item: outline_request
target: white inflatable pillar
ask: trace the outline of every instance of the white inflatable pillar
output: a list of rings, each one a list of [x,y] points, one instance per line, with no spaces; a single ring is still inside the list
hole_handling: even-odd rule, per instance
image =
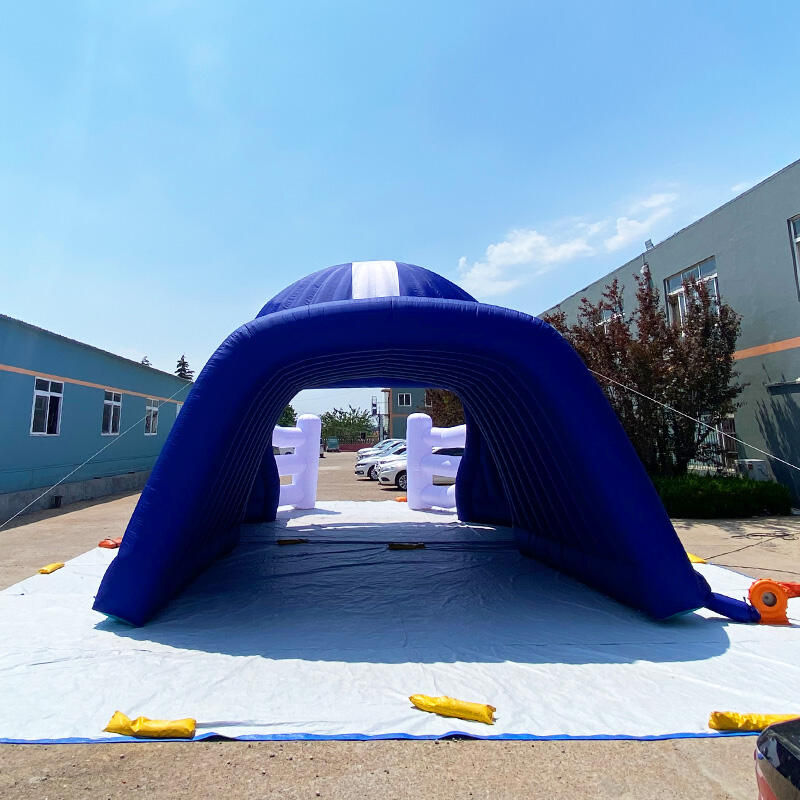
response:
[[[319,417],[312,415],[301,415],[297,421],[297,427],[275,427],[271,444],[276,447],[293,447],[295,453],[275,456],[279,476],[292,476],[292,483],[280,486],[279,505],[291,505],[298,509],[311,509],[315,507],[318,480],[321,422]]]
[[[452,508],[456,507],[455,496],[455,485],[445,486],[433,485],[433,475],[456,478],[461,458],[457,456],[443,456],[431,453],[433,447],[464,447],[466,438],[466,424],[449,428],[433,428],[430,415],[419,413],[408,416],[406,434],[407,486],[407,502],[410,509],[421,510],[433,507]]]

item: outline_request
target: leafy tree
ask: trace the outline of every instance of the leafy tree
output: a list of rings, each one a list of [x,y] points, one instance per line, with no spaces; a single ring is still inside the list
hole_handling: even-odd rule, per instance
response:
[[[190,369],[188,361],[185,359],[185,354],[180,357],[177,363],[175,374],[180,378],[188,380],[191,380],[194,374],[194,371]]]
[[[462,403],[456,394],[444,389],[427,389],[427,395],[430,406],[429,412],[435,427],[451,427],[464,424],[465,420]]]
[[[296,412],[291,404],[288,404],[283,410],[278,421],[277,425],[283,427],[295,427],[297,420],[297,416]]]
[[[577,321],[570,325],[561,309],[543,317],[564,335],[594,372],[646,468],[653,475],[684,475],[691,460],[709,462],[717,457],[719,448],[711,430],[681,415],[702,419],[709,425],[716,426],[737,407],[736,399],[743,388],[738,385],[733,356],[742,318],[730,307],[711,296],[706,284],[692,280],[684,282],[686,313],[680,325],[671,325],[646,268],[641,276],[636,276],[636,308],[629,316],[625,313],[622,287],[617,280],[606,286],[600,301],[595,305],[582,298]],[[618,385],[629,387],[670,407],[665,408]]]
[[[369,410],[358,408],[350,405],[347,410],[335,408],[331,411],[325,412],[320,416],[323,438],[332,437],[343,439],[351,438],[356,440],[362,432],[372,433],[375,429],[371,414]]]
[[[140,363],[145,366],[152,366],[152,365],[147,355],[145,355],[142,359]]]

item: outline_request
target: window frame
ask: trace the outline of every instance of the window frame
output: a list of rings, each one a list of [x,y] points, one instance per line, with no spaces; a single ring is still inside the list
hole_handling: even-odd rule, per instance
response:
[[[431,408],[433,404],[431,398],[429,389],[426,389],[425,392],[424,402],[424,406],[427,408]]]
[[[607,334],[612,321],[616,319],[624,320],[624,312],[620,310],[615,310],[611,308],[602,308],[601,313],[602,317],[600,321],[596,323],[596,327],[603,327],[605,333]],[[604,316],[606,312],[609,312],[608,317]]]
[[[144,436],[158,436],[158,421],[160,406],[159,400],[154,398],[146,398],[145,403]],[[153,426],[153,419],[155,419],[155,426]]]
[[[798,298],[800,301],[800,213],[788,219],[787,224],[790,238],[795,276],[798,294]]]
[[[103,410],[103,415],[101,418],[101,436],[119,436],[121,427],[122,397],[123,392],[118,392],[112,389],[104,389]],[[102,429],[105,417],[105,410],[106,406],[110,406],[109,426],[110,430],[106,432]],[[119,413],[117,419],[116,431],[113,430],[113,416],[114,408],[119,408]],[[111,399],[107,396],[111,394]],[[119,396],[119,400],[115,399]]]
[[[397,404],[398,408],[410,408],[412,405],[412,396],[410,392],[397,392]],[[408,398],[408,402],[405,403],[401,401],[404,398]]]
[[[63,409],[64,397],[64,381],[54,381],[49,378],[34,376],[34,382],[29,433],[32,436],[56,437],[61,435],[61,421]],[[34,425],[36,410],[36,398],[40,396],[47,397],[47,402],[45,409],[45,431],[34,431]],[[50,406],[51,398],[55,396],[59,399],[56,423],[56,430],[52,433],[48,431],[50,414]],[[46,382],[48,386],[46,390],[38,387],[37,384],[40,381]],[[53,391],[52,386],[55,383],[61,387],[61,391]]]
[[[663,282],[667,314],[670,324],[679,329],[683,329],[686,310],[686,299],[685,282],[694,280],[699,284],[713,283],[713,289],[712,296],[718,307],[720,300],[720,295],[718,277],[718,266],[716,260],[716,255],[713,254],[665,278]],[[710,274],[702,275],[702,266],[713,260],[714,269]],[[681,279],[679,286],[673,290],[669,290],[669,285],[676,277]],[[687,275],[697,269],[697,277]]]

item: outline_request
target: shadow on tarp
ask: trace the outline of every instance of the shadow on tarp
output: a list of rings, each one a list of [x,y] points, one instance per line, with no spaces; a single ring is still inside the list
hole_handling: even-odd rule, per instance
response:
[[[139,629],[107,619],[96,627],[128,639],[163,644],[181,649],[238,656],[361,663],[512,662],[520,663],[627,664],[640,660],[661,663],[703,660],[722,654],[728,649],[727,620],[690,614],[659,623],[521,554],[511,540],[509,529],[462,525],[458,523],[332,523],[285,526],[277,524],[243,525],[240,545],[209,568],[152,621]],[[426,549],[388,551],[389,541],[425,541]],[[279,546],[277,538],[308,537],[308,544]]]

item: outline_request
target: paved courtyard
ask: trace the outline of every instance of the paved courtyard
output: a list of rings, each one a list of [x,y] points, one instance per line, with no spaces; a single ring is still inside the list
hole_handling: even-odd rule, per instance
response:
[[[225,795],[229,797],[332,798],[512,798],[526,796],[557,798],[751,798],[755,796],[752,760],[754,737],[693,739],[652,742],[620,741],[515,742],[460,740],[431,741],[130,743],[87,745],[0,745],[0,798],[148,797],[191,798]],[[132,494],[24,516],[0,532],[0,587],[9,586],[31,575],[44,563],[72,558],[95,546],[101,538],[121,535],[139,495]],[[800,517],[712,522],[679,520],[674,523],[688,551],[755,577],[768,576],[800,581]],[[328,454],[320,466],[319,499],[377,500],[397,497],[398,491],[353,478],[353,454]]]

